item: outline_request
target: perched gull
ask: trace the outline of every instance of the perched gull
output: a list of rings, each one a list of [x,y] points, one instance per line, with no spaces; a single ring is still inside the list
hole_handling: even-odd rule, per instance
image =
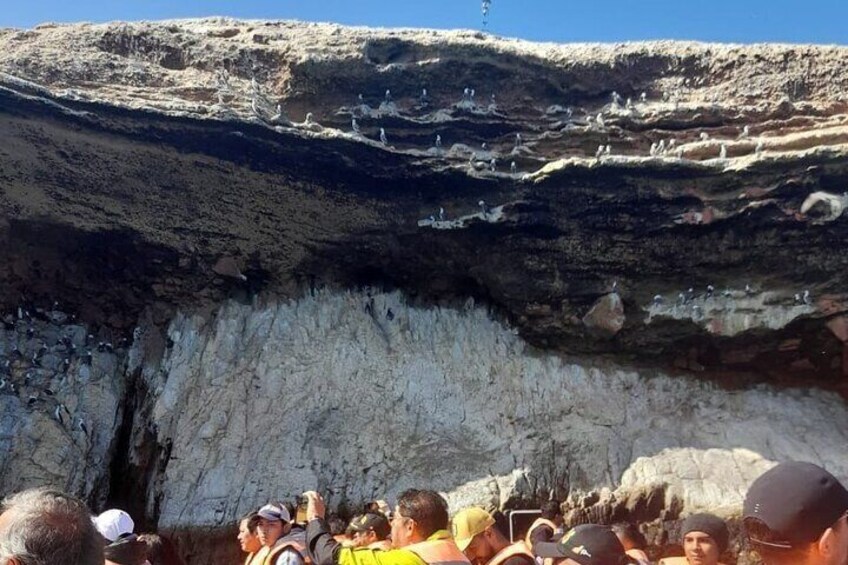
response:
[[[616,91],[613,91],[611,95],[611,102],[613,106],[620,106],[622,98],[621,97]]]
[[[805,214],[819,203],[827,204],[828,212],[827,220],[833,220],[841,216],[848,202],[848,193],[839,196],[822,191],[818,191],[810,194],[804,201],[800,209],[801,214]]]

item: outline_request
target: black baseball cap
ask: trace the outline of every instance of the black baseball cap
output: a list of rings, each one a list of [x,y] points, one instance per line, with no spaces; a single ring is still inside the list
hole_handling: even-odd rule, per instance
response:
[[[384,515],[375,513],[366,513],[353,519],[347,529],[350,532],[365,532],[373,530],[380,540],[388,538],[391,532],[391,527],[387,519]]]
[[[538,557],[560,559],[567,558],[583,565],[623,565],[635,562],[625,552],[624,548],[612,529],[607,526],[588,524],[574,527],[557,541],[545,543],[540,542],[533,544],[533,551]]]
[[[789,549],[814,542],[843,515],[848,511],[848,490],[832,475],[823,468],[809,462],[785,462],[777,465],[756,479],[747,493],[743,507],[743,521],[749,541],[773,547]],[[758,521],[765,525],[771,539],[760,540],[755,528],[748,526],[753,521]]]

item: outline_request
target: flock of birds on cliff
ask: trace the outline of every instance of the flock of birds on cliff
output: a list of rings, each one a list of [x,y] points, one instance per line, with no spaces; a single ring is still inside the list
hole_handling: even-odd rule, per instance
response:
[[[98,341],[93,334],[86,332],[84,327],[76,323],[76,315],[62,312],[58,303],[54,302],[50,308],[43,308],[24,300],[17,308],[15,312],[2,317],[3,331],[0,335],[0,394],[23,395],[26,399],[26,405],[32,410],[43,406],[63,428],[81,432],[88,438],[88,428],[83,414],[72,414],[58,396],[72,373],[78,373],[78,378],[82,378],[87,372],[83,367],[90,368],[100,355],[113,356],[117,350],[127,349],[130,340],[122,337],[116,345],[109,341]]]
[[[581,130],[588,133],[603,133],[609,131],[608,121],[614,117],[639,117],[653,102],[644,91],[636,100],[624,97],[612,91],[609,102],[597,111],[587,110],[582,118],[576,118],[571,107],[552,106],[547,112],[564,116],[565,129]],[[281,104],[273,104],[254,74],[249,93],[251,112],[262,122],[272,126],[291,126],[319,133],[324,129],[311,112],[307,113],[303,122],[297,123],[290,121]],[[434,109],[431,95],[426,88],[421,90],[410,110],[420,113],[433,111],[433,115],[453,111],[468,115],[501,116],[495,94],[491,94],[487,104],[478,104],[476,89],[465,86],[458,101],[447,108]],[[441,134],[436,134],[427,152],[437,157],[449,154],[453,157],[467,151],[469,171],[499,174],[499,159],[503,158],[502,152],[483,141],[477,151],[468,145],[459,143],[446,152]],[[387,89],[376,110],[372,109],[362,94],[358,95],[355,105],[340,108],[337,115],[350,115],[350,133],[357,138],[368,140],[359,121],[364,118],[402,117],[403,113],[395,101],[391,90]],[[521,177],[518,160],[534,152],[518,131],[513,137],[507,156],[509,163],[509,175],[517,179]],[[653,158],[671,158],[681,161],[687,160],[685,152],[677,140],[670,138],[651,143],[647,156]],[[228,109],[228,98],[231,102],[237,95],[230,83],[229,75],[225,69],[216,73],[216,93],[219,109]],[[594,161],[600,163],[614,155],[612,144],[606,143],[598,146],[594,154]],[[678,107],[682,97],[681,90],[662,93],[662,102]],[[390,133],[384,125],[377,128],[376,138],[383,147],[390,147]],[[728,158],[728,144],[720,141],[715,159],[724,160]],[[747,125],[739,129],[738,140],[751,139],[751,128]],[[486,212],[487,206],[482,201],[477,204],[483,213],[475,215],[490,222],[491,216]],[[756,156],[762,155],[765,145],[759,137],[753,151]],[[431,223],[447,221],[441,209],[438,221],[434,215],[427,219]],[[710,141],[709,133],[700,132],[699,141]]]
[[[616,92],[612,92],[610,103],[602,107],[599,112],[589,111],[579,120],[574,119],[574,109],[555,106],[548,111],[563,113],[570,126],[582,127],[590,131],[604,131],[608,129],[607,120],[613,115],[635,116],[650,103],[647,93],[643,92],[636,103],[630,98],[625,99]],[[297,126],[312,131],[320,131],[324,129],[311,112],[307,113],[303,122],[295,123],[288,118],[281,104],[274,105],[263,91],[263,87],[255,77],[251,78],[250,95],[250,107],[255,117],[271,125]],[[491,94],[487,105],[478,105],[475,88],[466,87],[452,109],[474,114],[493,115],[499,113],[495,94]],[[469,162],[472,169],[496,172],[498,165],[497,153],[484,142],[478,152],[469,148]],[[351,114],[351,133],[365,139],[358,118],[373,117],[375,113],[360,93],[356,104],[339,112]],[[673,156],[678,159],[685,160],[685,154],[674,138],[653,143],[647,154],[652,157]],[[227,99],[235,96],[226,70],[219,70],[216,74],[216,93],[219,108],[228,108]],[[391,90],[387,89],[375,116],[402,116],[394,99]],[[432,100],[427,88],[421,90],[412,109],[419,111],[431,109]],[[611,144],[601,144],[593,156],[597,161],[613,154]],[[516,157],[524,145],[524,141],[520,133],[516,133],[511,154]],[[677,107],[681,96],[679,90],[672,93],[664,92],[662,98],[664,102],[673,102]],[[443,153],[443,141],[441,135],[436,135],[430,150],[437,155]],[[378,139],[383,146],[390,147],[389,135],[385,127],[379,127]],[[726,159],[728,154],[727,143],[721,143],[716,158]],[[750,125],[740,128],[739,139],[748,139],[751,135]],[[764,151],[764,143],[761,138],[754,149],[756,156]],[[514,159],[510,163],[510,173],[518,174],[518,163]],[[700,141],[709,141],[709,134],[701,132]],[[449,110],[442,108],[436,112]]]
[[[762,292],[753,288],[750,284],[746,284],[743,292],[726,288],[719,295],[716,291],[715,286],[710,284],[705,287],[704,293],[698,293],[693,286],[678,293],[676,300],[671,303],[671,309],[683,308],[688,310],[695,321],[705,317],[705,309],[708,305],[712,305],[713,301],[720,298],[728,305],[732,305],[735,299],[741,296],[751,298]],[[812,294],[807,288],[793,295],[793,306],[813,306]],[[653,297],[649,310],[653,312],[665,308],[668,301],[663,295],[658,294]],[[611,293],[617,293],[617,282],[613,282]]]

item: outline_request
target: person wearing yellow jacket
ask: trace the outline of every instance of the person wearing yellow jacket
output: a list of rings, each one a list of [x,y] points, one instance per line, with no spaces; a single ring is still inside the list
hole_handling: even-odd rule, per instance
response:
[[[455,544],[448,529],[449,523],[447,502],[435,491],[410,489],[400,494],[391,522],[392,549],[386,550],[367,548],[356,549],[344,548],[333,539],[324,521],[325,509],[324,501],[317,492],[311,491],[303,494],[307,499],[307,547],[315,565],[471,565],[468,560]]]
[[[386,550],[392,549],[391,538],[391,527],[388,519],[384,514],[375,512],[369,512],[352,519],[345,532],[350,536],[351,542],[349,546],[356,548],[366,548]]]

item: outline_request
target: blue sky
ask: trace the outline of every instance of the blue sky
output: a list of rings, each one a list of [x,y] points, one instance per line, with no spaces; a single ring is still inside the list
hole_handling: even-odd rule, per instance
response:
[[[544,41],[618,41],[648,39],[687,39],[730,42],[769,42],[848,44],[848,0],[492,0],[489,31],[498,35]],[[354,25],[476,29],[481,27],[480,0],[107,0],[5,0],[0,11],[0,27],[28,27],[44,21],[68,22],[155,19],[220,15],[248,18],[291,19],[335,22]]]

